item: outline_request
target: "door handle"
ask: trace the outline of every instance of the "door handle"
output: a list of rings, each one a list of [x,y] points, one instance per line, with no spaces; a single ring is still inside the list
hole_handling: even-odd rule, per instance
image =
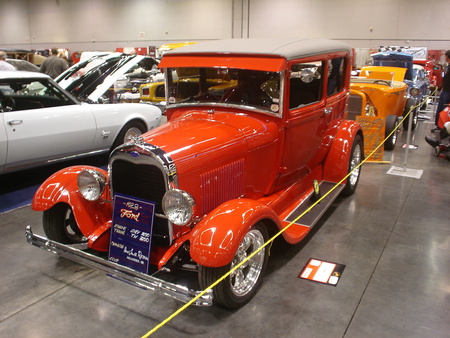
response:
[[[10,120],[12,121],[8,121],[8,123],[10,126],[17,125],[23,123],[23,120]]]
[[[328,107],[324,109],[324,113],[327,115],[331,113],[333,111],[333,107]]]

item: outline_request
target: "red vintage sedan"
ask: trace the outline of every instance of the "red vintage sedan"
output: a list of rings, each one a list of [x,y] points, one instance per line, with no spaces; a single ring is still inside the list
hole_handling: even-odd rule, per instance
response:
[[[346,119],[351,63],[351,48],[342,42],[327,40],[233,39],[200,43],[165,53],[160,65],[166,75],[167,123],[115,149],[111,155],[107,171],[92,167],[78,166],[68,168],[54,174],[38,189],[32,204],[33,209],[43,211],[44,230],[48,238],[36,235],[28,228],[27,239],[31,243],[140,286],[155,290],[185,302],[195,299],[195,305],[210,305],[214,302],[224,307],[235,308],[245,304],[257,293],[268,261],[269,247],[264,245],[274,233],[284,229],[282,235],[287,243],[296,244],[304,238],[339,194],[351,195],[357,187],[363,155],[363,135],[359,123]],[[205,293],[163,278],[170,273],[188,270],[197,274],[202,291],[232,269],[231,273],[217,286]],[[94,252],[108,252],[108,260],[79,249],[80,243]],[[321,202],[304,214],[322,196]]]

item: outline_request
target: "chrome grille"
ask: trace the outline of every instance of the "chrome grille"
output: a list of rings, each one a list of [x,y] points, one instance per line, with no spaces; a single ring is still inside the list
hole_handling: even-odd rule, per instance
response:
[[[163,172],[155,165],[139,163],[134,163],[124,159],[117,159],[112,162],[111,171],[111,176],[112,190],[114,194],[118,193],[154,202],[156,204],[155,211],[158,214],[163,214],[162,207],[162,199],[166,190],[166,186]],[[152,244],[161,245],[170,245],[171,241],[171,236],[167,219],[155,216],[153,227],[153,239]]]
[[[349,100],[348,103],[348,114],[347,118],[350,120],[356,120],[356,116],[361,116],[364,109],[362,105],[362,100],[360,96],[358,95],[350,94]]]

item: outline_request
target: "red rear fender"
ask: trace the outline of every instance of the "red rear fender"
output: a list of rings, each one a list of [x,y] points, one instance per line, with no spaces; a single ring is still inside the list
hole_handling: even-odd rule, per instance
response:
[[[358,133],[362,134],[362,130],[358,122],[348,120],[344,120],[341,124],[332,144],[324,165],[324,180],[334,182],[338,182],[347,175],[349,162],[353,141]]]

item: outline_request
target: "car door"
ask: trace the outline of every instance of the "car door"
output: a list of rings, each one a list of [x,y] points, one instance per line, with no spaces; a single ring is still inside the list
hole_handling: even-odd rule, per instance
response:
[[[295,62],[291,64],[288,82],[288,97],[285,103],[289,108],[286,119],[284,148],[281,168],[282,172],[279,178],[278,186],[283,186],[290,184],[311,171],[310,161],[314,158],[322,143],[323,135],[326,131],[329,112],[326,108],[326,91],[324,83],[324,74],[326,61],[319,59],[313,59],[309,61]]]
[[[8,84],[11,89],[3,92],[3,98],[12,102],[8,107],[4,104],[2,116],[2,128],[6,131],[7,147],[5,169],[11,169],[23,166],[45,162],[91,151],[96,129],[96,122],[89,106],[77,103],[71,99],[55,85],[45,80],[26,80],[20,79],[16,82]]]
[[[0,109],[0,173],[4,170],[4,166],[6,162],[7,149],[7,140],[6,131],[4,123],[4,115],[2,111]]]
[[[8,142],[8,151],[6,159],[6,169],[10,169],[17,166],[33,164],[66,157],[71,155],[83,153],[91,151],[95,130],[95,121],[87,105],[72,105],[70,106],[65,106],[19,111],[15,111],[4,113],[5,126]]]

